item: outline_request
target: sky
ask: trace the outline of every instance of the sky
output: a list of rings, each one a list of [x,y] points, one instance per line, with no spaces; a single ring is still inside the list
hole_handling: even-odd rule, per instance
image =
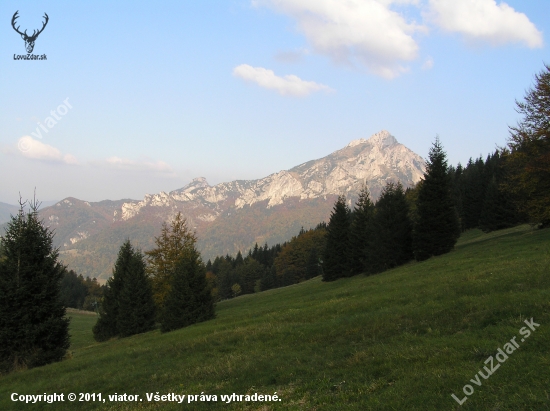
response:
[[[484,156],[507,143],[508,129],[521,118],[515,110],[515,100],[521,101],[545,63],[549,63],[550,0],[307,0],[95,1],[1,1],[0,9],[0,202],[16,204],[20,196],[47,201],[73,197],[88,201],[142,199],[145,194],[180,189],[196,177],[205,177],[211,185],[237,179],[256,179],[325,156],[353,141],[387,129],[398,141],[425,158],[436,136],[440,137],[451,164],[466,163],[470,157]],[[36,38],[32,54],[47,59],[26,61],[26,44],[11,23],[16,11],[15,28],[29,36],[46,25]]]

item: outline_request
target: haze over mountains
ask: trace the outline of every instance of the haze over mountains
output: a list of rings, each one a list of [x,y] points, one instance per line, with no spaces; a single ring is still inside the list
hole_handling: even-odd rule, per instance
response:
[[[2,226],[5,223],[9,221],[12,215],[16,215],[19,209],[18,205],[9,204],[0,202],[0,234],[3,233]],[[53,205],[57,203],[57,201],[40,201],[40,208],[44,208]]]
[[[10,220],[10,215],[14,215],[18,212],[18,207],[13,205],[0,202],[0,224],[2,224]]]
[[[180,211],[196,231],[199,239],[198,245],[204,260],[228,253],[235,254],[238,250],[245,251],[257,244],[284,242],[297,234],[301,227],[310,228],[328,219],[336,197],[343,193],[353,202],[363,183],[367,183],[373,199],[377,198],[387,181],[399,181],[407,188],[421,179],[425,165],[424,160],[399,142],[388,131],[382,131],[366,139],[354,140],[342,149],[320,159],[310,161],[257,180],[239,180],[210,186],[205,178],[199,177],[183,188],[172,191],[146,195],[142,201],[128,200],[89,202],[69,197],[39,212],[46,224],[55,230],[55,240],[60,248],[62,261],[78,273],[104,279],[109,278],[120,245],[127,238],[145,251],[154,247],[154,236],[159,234],[162,222],[170,219]]]

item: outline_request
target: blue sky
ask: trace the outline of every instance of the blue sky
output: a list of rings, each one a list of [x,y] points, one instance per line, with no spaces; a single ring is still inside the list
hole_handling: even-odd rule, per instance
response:
[[[514,100],[521,100],[549,56],[550,2],[546,0],[314,0],[90,1],[1,1],[0,6],[0,202],[16,203],[20,192],[24,198],[32,197],[35,186],[39,200],[58,200],[70,196],[90,201],[129,198],[140,199],[147,193],[175,190],[202,175],[212,184],[239,179],[255,179],[331,153],[356,139],[365,138],[385,128],[401,142],[425,158],[436,135],[440,137],[453,165],[490,152],[506,143],[508,127],[518,121]],[[36,41],[32,54],[48,56],[46,61],[14,60],[14,55],[26,55],[25,44],[9,23],[18,9],[17,27],[29,34],[42,26],[44,12],[50,17],[47,25]]]

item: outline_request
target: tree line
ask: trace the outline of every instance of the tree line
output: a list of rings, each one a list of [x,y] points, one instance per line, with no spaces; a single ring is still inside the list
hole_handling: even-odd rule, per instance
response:
[[[243,294],[248,294],[294,284],[314,277],[321,274],[320,260],[325,246],[326,238],[326,223],[320,223],[315,228],[307,230],[302,227],[299,233],[289,241],[269,247],[266,242],[263,247],[257,244],[244,255],[239,251],[235,257],[228,255],[216,257],[213,261],[209,260],[206,265],[207,277],[212,289],[213,297],[218,301],[233,298]]]
[[[541,228],[550,227],[550,66],[546,65],[544,70],[535,76],[535,85],[527,91],[524,101],[516,102],[516,109],[523,117],[516,126],[510,128],[510,136],[506,147],[498,149],[484,161],[481,157],[474,161],[470,159],[465,168],[460,164],[456,167],[448,166],[446,155],[438,137],[431,148],[424,176],[418,184],[405,192],[400,184],[388,183],[374,205],[369,197],[368,189],[364,187],[352,212],[341,195],[334,206],[327,229],[327,243],[324,255],[323,280],[328,281],[360,273],[373,274],[405,263],[413,259],[420,261],[452,251],[461,231],[478,227],[486,232],[501,229],[528,222]]]
[[[375,204],[371,199],[368,187],[364,185],[352,210],[344,196],[340,196],[334,205],[328,225],[322,222],[314,229],[304,230],[287,242],[270,247],[257,245],[244,256],[239,251],[235,257],[219,256],[205,265],[215,300],[232,299],[237,296],[293,284],[321,275],[327,281],[362,273],[375,274],[403,264],[414,259],[420,261],[452,250],[461,232],[474,228],[481,228],[485,232],[510,227],[529,220],[505,190],[504,183],[508,174],[505,168],[506,155],[500,150],[484,159],[469,160],[466,166],[449,166],[441,141],[437,137],[430,151],[425,175],[417,185],[406,189],[398,182],[388,182]]]
[[[340,196],[334,206],[327,228],[327,243],[324,254],[323,281],[330,281],[362,273],[373,274],[401,265],[413,259],[420,261],[449,252],[454,246],[460,234],[459,217],[453,202],[451,181],[445,152],[437,137],[430,151],[423,179],[416,187],[406,193],[401,183],[388,182],[375,205],[370,198],[368,188],[364,186],[352,213],[344,196]]]
[[[240,251],[234,258],[228,255],[216,257],[213,263],[209,260],[206,266],[208,279],[212,287],[215,300],[220,300],[297,283],[321,275],[328,281],[361,273],[374,274],[403,264],[414,259],[419,261],[451,251],[461,232],[476,227],[488,232],[531,221],[538,222],[537,218],[530,219],[506,189],[508,170],[505,164],[508,154],[499,149],[484,159],[469,160],[466,166],[447,166],[446,154],[437,138],[431,153],[426,176],[416,186],[406,189],[399,183],[389,182],[375,205],[372,201],[367,186],[363,188],[353,209],[349,209],[345,196],[340,196],[334,206],[329,224],[321,223],[315,229],[303,230],[288,242],[270,247],[255,245],[244,258]]]
[[[96,311],[98,308],[104,293],[105,286],[100,285],[96,278],[92,278],[88,277],[84,278],[82,274],[77,275],[75,271],[63,267],[63,274],[60,286],[61,289],[60,296],[65,306],[81,310],[92,311]]]

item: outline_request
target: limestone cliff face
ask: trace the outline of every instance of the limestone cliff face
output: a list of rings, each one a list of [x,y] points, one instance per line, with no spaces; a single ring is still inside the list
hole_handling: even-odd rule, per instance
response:
[[[358,192],[362,184],[366,183],[370,189],[372,198],[377,198],[387,181],[400,181],[405,186],[410,186],[419,181],[423,173],[425,164],[423,159],[400,143],[388,131],[382,131],[366,139],[353,140],[346,147],[320,159],[307,162],[291,169],[278,172],[259,180],[242,180],[210,186],[205,178],[199,177],[183,188],[169,193],[162,192],[154,195],[146,195],[143,200],[124,203],[119,211],[114,215],[114,219],[127,220],[137,216],[144,207],[206,208],[204,213],[196,217],[203,221],[213,221],[228,208],[240,209],[247,205],[253,205],[267,200],[266,208],[285,203],[285,199],[296,197],[302,200],[342,194],[352,194]]]

